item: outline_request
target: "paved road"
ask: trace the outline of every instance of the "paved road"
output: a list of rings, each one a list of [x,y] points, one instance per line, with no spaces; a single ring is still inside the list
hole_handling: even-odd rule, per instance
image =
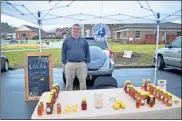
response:
[[[24,83],[24,70],[22,69],[18,69],[20,70],[16,70],[2,73],[1,78],[2,81],[1,86],[1,113],[2,111],[1,118],[4,119],[30,119],[30,118],[37,103],[37,101],[27,102],[25,102],[24,97],[24,92],[25,88]],[[116,69],[113,74],[113,77],[117,80],[119,88],[124,86],[124,81],[129,79],[130,80],[131,80],[135,87],[136,86],[140,86],[142,82],[141,81],[142,78],[149,79],[153,80],[154,70],[154,68],[145,68],[141,69]],[[181,98],[181,71],[175,70],[168,70],[164,71],[157,71],[157,79],[163,79],[167,80],[167,90],[177,96]],[[58,82],[61,88],[64,89],[64,85],[62,79],[62,69],[54,69],[53,72],[53,78],[54,82]],[[88,89],[92,89],[92,85],[88,86]],[[79,86],[75,86],[74,89],[77,90]]]

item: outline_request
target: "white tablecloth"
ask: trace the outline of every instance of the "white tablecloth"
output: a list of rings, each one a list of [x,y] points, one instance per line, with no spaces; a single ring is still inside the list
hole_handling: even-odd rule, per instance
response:
[[[160,102],[156,99],[156,103],[153,108],[150,108],[147,103],[143,106],[141,106],[138,110],[136,107],[136,101],[132,99],[129,95],[124,92],[123,88],[119,88],[115,89],[101,89],[97,90],[67,91],[60,91],[59,95],[59,99],[58,97],[55,103],[61,103],[62,109],[62,113],[60,114],[56,114],[56,104],[54,106],[53,114],[48,115],[45,111],[42,116],[38,116],[37,113],[37,105],[32,115],[31,119],[181,119],[181,99],[173,95],[173,100],[178,99],[179,103],[177,104],[173,103],[172,107],[168,107],[161,102]],[[126,109],[122,109],[116,110],[112,107],[110,105],[109,99],[113,97],[120,100],[125,102],[127,105]],[[94,92],[102,92],[103,94],[103,108],[99,109],[95,108],[94,103]],[[75,104],[79,105],[78,106],[78,111],[76,112],[71,111],[70,113],[66,113],[65,110],[66,105],[70,105],[72,109],[72,106]],[[81,107],[81,100],[84,95],[87,99],[87,110],[82,112]],[[46,108],[45,100],[46,101],[47,96],[48,92],[44,92],[39,101],[43,101]]]

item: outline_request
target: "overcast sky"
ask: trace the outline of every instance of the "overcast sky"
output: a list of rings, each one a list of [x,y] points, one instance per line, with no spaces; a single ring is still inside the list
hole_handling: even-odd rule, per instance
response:
[[[71,7],[65,7],[57,9],[52,10],[49,14],[60,16],[75,14],[80,13],[93,14],[91,15],[103,16],[121,13],[129,15],[138,16],[152,15],[154,14],[150,11],[146,11],[148,10],[141,9],[139,3],[136,1],[102,1],[87,1],[89,2],[83,1],[75,1],[69,6]],[[140,1],[141,5],[149,9],[149,7],[150,6],[153,10],[159,12],[163,14],[171,14],[181,9],[181,1],[148,1],[149,5],[149,6],[147,5],[146,1]],[[45,14],[50,10],[47,9],[49,9],[56,5],[56,7],[64,6],[69,4],[73,1],[59,1],[53,1],[49,3],[48,1],[17,1],[13,3],[21,4],[25,5],[32,13],[37,13],[37,11],[48,10],[43,13]],[[19,27],[24,24],[33,26],[37,27],[37,25],[29,22],[12,17],[2,14],[1,15],[1,22],[9,22],[7,23],[13,26]],[[51,25],[43,25],[43,29],[47,31],[54,28],[59,27],[71,26],[72,22],[74,22],[73,20],[71,21],[62,21],[59,19],[51,20]],[[148,19],[152,19],[156,20],[155,19],[154,15]],[[181,19],[174,22],[181,23]],[[137,20],[133,21],[136,22],[140,23],[143,21],[135,21]],[[15,15],[17,13],[18,16],[19,12],[14,12]],[[161,15],[161,17],[164,17],[168,15],[166,15]],[[49,18],[53,16],[45,16]],[[180,11],[177,15],[181,14],[181,12]],[[118,19],[116,17],[112,19]],[[32,17],[28,20],[33,19]],[[19,9],[22,10],[23,12],[23,9]]]

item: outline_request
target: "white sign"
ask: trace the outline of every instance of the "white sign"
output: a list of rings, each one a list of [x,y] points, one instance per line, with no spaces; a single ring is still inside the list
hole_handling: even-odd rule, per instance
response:
[[[162,89],[166,90],[166,84],[167,84],[166,80],[158,80],[158,87]]]
[[[91,32],[92,34],[92,36],[95,40],[100,41],[106,41],[108,38],[110,34],[110,31],[108,26],[104,24],[99,23],[99,24],[94,25]]]
[[[133,41],[133,37],[129,37],[129,41]]]
[[[124,53],[123,57],[126,58],[131,58],[132,55],[132,51],[124,51]]]

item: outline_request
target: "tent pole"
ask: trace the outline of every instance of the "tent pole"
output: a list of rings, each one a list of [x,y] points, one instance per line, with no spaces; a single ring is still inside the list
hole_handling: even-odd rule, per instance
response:
[[[159,37],[159,33],[160,19],[160,15],[161,14],[157,13],[157,36],[156,47],[156,51],[155,55],[156,53],[155,58],[156,62],[155,63],[155,68],[154,81],[155,86],[156,84],[156,80],[157,68],[158,54],[158,49]]]
[[[39,36],[40,48],[40,52],[42,52],[42,47],[41,34],[41,23],[39,23]]]

